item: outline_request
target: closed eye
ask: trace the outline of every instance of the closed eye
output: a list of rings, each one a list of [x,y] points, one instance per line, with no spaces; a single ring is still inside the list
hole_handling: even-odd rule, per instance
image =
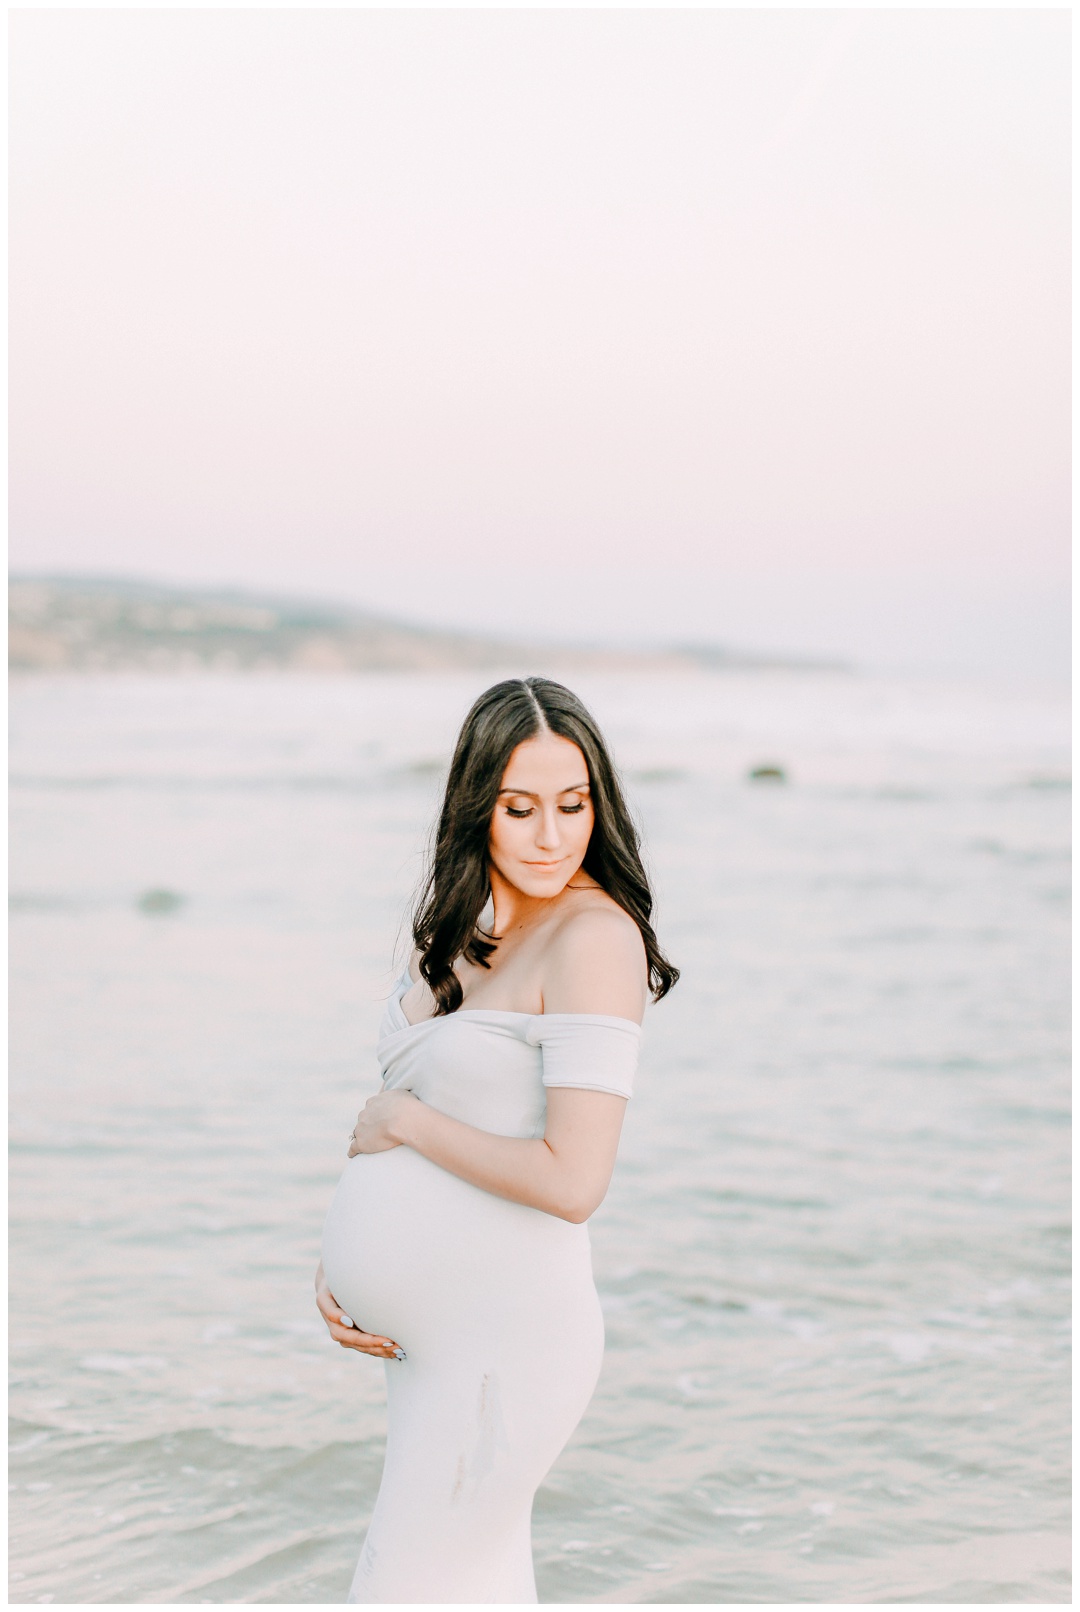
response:
[[[511,818],[522,819],[529,817],[534,812],[535,808],[517,809],[508,806],[504,809]],[[579,813],[584,810],[585,802],[581,801],[574,805],[561,807],[558,809],[565,814],[570,815]]]

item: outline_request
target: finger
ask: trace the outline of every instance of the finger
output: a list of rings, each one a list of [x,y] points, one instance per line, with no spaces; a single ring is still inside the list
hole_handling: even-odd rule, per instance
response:
[[[346,1328],[332,1324],[329,1328],[331,1339],[343,1346],[383,1357],[402,1357],[404,1353],[391,1339],[365,1333],[356,1328]]]
[[[362,1340],[367,1344],[371,1344],[388,1347],[392,1349],[397,1347],[393,1340],[382,1335],[369,1334],[359,1327],[349,1316],[339,1311],[336,1319],[328,1322],[329,1329],[335,1337],[340,1331],[343,1340]]]
[[[398,1347],[394,1341],[384,1336],[368,1334],[355,1327],[348,1328],[342,1327],[337,1329],[341,1334],[341,1341],[347,1342],[358,1341],[362,1347],[393,1351]]]

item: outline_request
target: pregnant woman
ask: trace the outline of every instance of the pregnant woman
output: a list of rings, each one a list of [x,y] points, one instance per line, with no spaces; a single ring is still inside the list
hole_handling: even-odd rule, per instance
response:
[[[414,922],[415,951],[389,999],[377,1050],[384,1086],[357,1118],[347,1164],[328,1214],[316,1287],[318,1306],[336,1342],[386,1360],[389,1417],[385,1466],[378,1498],[348,1600],[363,1603],[535,1603],[530,1531],[534,1493],[582,1416],[595,1387],[603,1352],[603,1324],[593,1280],[586,1222],[607,1191],[635,1069],[646,996],[663,997],[679,976],[660,951],[650,921],[652,903],[634,829],[601,733],[579,699],[556,682],[531,678],[500,683],[481,696],[464,722],[448,776],[430,877]]]

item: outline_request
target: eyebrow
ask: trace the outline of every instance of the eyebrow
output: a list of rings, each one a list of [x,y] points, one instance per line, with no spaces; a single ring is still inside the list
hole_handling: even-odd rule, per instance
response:
[[[499,790],[499,795],[507,794],[523,796],[537,800],[541,798],[539,794],[528,790],[511,787],[507,787]],[[557,792],[557,794],[587,791],[591,786],[587,783],[566,787]]]

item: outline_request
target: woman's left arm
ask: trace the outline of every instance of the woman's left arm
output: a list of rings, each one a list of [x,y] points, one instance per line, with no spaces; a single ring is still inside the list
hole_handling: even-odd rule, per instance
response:
[[[596,1210],[605,1195],[614,1166],[626,1100],[613,1094],[574,1088],[552,1088],[548,1090],[545,1135],[540,1139],[524,1139],[495,1135],[449,1117],[403,1091],[388,1091],[370,1099],[358,1119],[348,1156],[381,1151],[400,1145],[408,1146],[455,1175],[495,1195],[539,1209],[574,1223],[582,1223]]]
[[[547,1089],[547,1120],[543,1139],[523,1139],[496,1135],[448,1117],[403,1091],[390,1091],[371,1098],[358,1119],[349,1156],[405,1145],[481,1189],[576,1223],[586,1220],[604,1199],[614,1166],[627,1099],[613,1093],[560,1084]],[[594,910],[578,913],[562,929],[546,957],[542,996],[546,1013],[609,1015],[640,1022],[646,994],[646,962],[640,932],[632,919],[620,910]]]

